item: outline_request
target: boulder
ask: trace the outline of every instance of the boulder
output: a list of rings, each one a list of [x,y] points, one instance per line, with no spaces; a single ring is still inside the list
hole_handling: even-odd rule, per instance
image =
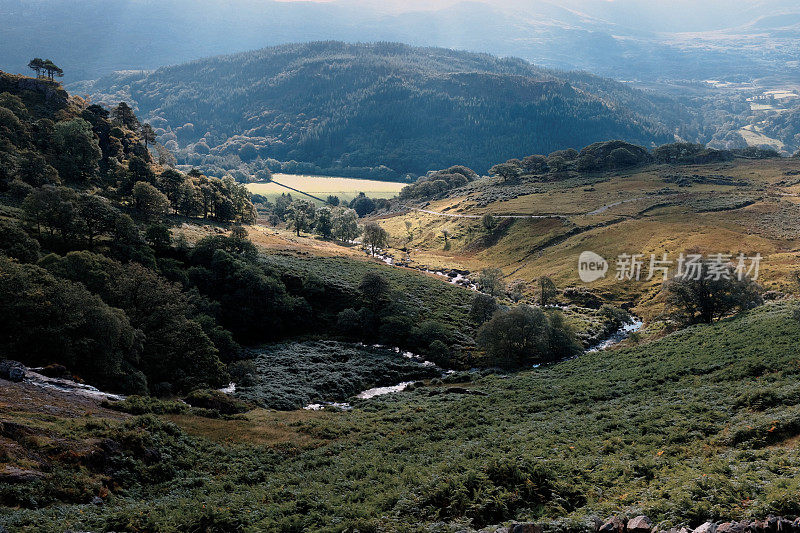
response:
[[[628,521],[627,526],[627,531],[630,533],[650,533],[653,527],[652,521],[646,516],[641,515],[633,518]]]
[[[6,465],[0,472],[0,483],[6,483],[13,484],[26,483],[38,480],[44,476],[41,472],[20,468],[10,465]]]
[[[743,533],[744,530],[744,526],[737,522],[725,522],[717,525],[716,533]]]
[[[712,522],[707,522],[702,524],[692,532],[694,533],[716,533],[716,524]]]
[[[616,517],[610,517],[606,522],[602,524],[598,530],[598,533],[624,533],[625,529],[625,525],[623,521]]]
[[[0,379],[3,379],[14,382],[22,382],[25,376],[25,366],[18,362],[9,360],[2,360],[0,363]]]

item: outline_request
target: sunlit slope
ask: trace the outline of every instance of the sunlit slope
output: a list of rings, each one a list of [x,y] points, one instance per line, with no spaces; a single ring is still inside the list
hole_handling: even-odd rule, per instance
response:
[[[423,213],[409,203],[410,211],[379,221],[393,237],[393,247],[409,249],[411,254],[395,251],[398,256],[409,258],[411,263],[438,268],[451,267],[475,271],[492,266],[501,268],[508,282],[517,279],[529,282],[544,274],[552,277],[560,287],[583,286],[610,294],[614,299],[644,304],[657,290],[660,280],[621,282],[615,279],[615,261],[620,254],[642,254],[649,264],[650,253],[661,257],[665,252],[675,261],[682,252],[693,250],[703,254],[762,255],[760,281],[768,288],[786,288],[792,283],[795,266],[800,267],[800,208],[798,204],[800,159],[759,161],[738,160],[733,163],[686,167],[654,166],[632,172],[585,176],[554,183],[501,184],[491,179],[482,179],[454,192],[450,198],[431,202]],[[601,255],[611,263],[607,277],[587,286],[578,279],[578,256],[587,249]],[[495,228],[487,231],[480,217],[487,213],[495,216]],[[546,218],[502,218],[513,215],[550,216]]]

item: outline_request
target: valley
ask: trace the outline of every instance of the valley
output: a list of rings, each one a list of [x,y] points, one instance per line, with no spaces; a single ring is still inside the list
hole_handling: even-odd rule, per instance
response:
[[[800,85],[797,74],[800,13],[793,0],[477,0],[338,0],[291,2],[268,0],[0,0],[0,348],[0,533],[308,533],[800,533]]]

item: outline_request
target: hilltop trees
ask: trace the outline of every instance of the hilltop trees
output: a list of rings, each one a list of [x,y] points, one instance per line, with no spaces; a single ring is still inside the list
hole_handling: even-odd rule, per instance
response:
[[[436,196],[473,181],[479,177],[477,173],[471,169],[461,165],[456,165],[442,170],[429,172],[426,176],[422,176],[414,183],[403,188],[398,196],[402,199],[425,198]]]
[[[45,60],[38,58],[33,58],[28,64],[28,68],[32,69],[35,73],[37,78],[41,77],[42,72],[44,72],[46,78],[52,81],[56,77],[63,77],[64,71],[49,59]]]
[[[44,69],[44,60],[40,58],[34,58],[29,62],[27,66],[35,72],[37,78],[40,78],[41,73]]]

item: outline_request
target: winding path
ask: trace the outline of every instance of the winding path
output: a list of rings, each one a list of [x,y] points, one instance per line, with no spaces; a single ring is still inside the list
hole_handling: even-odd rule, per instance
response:
[[[438,211],[427,210],[411,206],[402,203],[401,206],[407,209],[430,214],[449,217],[458,218],[480,219],[485,215],[472,215],[452,213],[436,212]],[[549,215],[491,215],[495,218],[522,219],[543,219],[556,218],[567,219],[566,215],[551,214]]]

